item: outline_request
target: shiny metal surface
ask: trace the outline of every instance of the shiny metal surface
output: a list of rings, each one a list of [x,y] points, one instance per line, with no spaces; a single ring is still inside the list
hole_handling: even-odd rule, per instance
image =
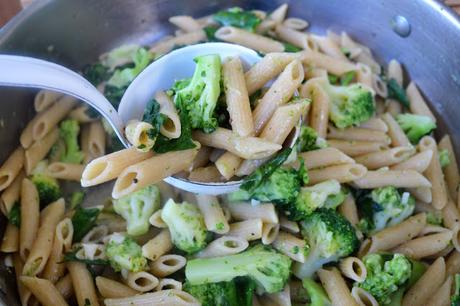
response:
[[[448,9],[434,0],[327,0],[290,1],[276,0],[267,1],[261,0],[121,0],[37,0],[30,7],[15,18],[0,31],[0,53],[29,55],[51,60],[75,69],[81,68],[84,64],[95,60],[99,54],[123,43],[132,42],[148,44],[172,30],[167,21],[170,16],[178,14],[189,14],[197,17],[212,13],[220,8],[235,6],[271,10],[282,3],[289,2],[291,16],[306,18],[311,24],[311,31],[323,33],[328,29],[338,31],[346,30],[353,37],[369,46],[382,62],[395,58],[404,64],[410,78],[417,82],[426,97],[430,101],[436,114],[443,117],[438,121],[442,131],[448,131],[452,134],[456,150],[460,152],[460,109],[457,102],[460,91],[460,58],[457,54],[460,49],[460,20]],[[17,140],[21,129],[32,114],[32,93],[16,89],[2,88],[0,92],[0,129],[0,162],[19,144]],[[17,305],[13,278],[4,274],[4,269],[0,267],[0,297],[6,305]],[[410,35],[404,38],[393,32],[391,20],[398,15],[405,17],[411,27]],[[94,205],[104,192],[99,191],[89,202]],[[5,225],[4,218],[0,224]]]

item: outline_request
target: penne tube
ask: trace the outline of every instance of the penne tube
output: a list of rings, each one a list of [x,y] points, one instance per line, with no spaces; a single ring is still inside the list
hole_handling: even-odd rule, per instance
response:
[[[283,23],[283,25],[289,28],[297,30],[302,30],[306,29],[309,25],[309,24],[306,20],[299,18],[293,17],[289,17],[291,18],[286,18]]]
[[[219,172],[225,179],[229,180],[236,174],[237,170],[242,162],[242,159],[236,155],[233,154],[229,152],[226,152],[216,160],[215,165],[215,166]]]
[[[243,221],[237,222],[230,224],[230,229],[226,235],[230,236],[234,236],[243,238],[248,241],[258,240],[262,238],[262,233],[263,223],[261,219],[250,219]]]
[[[77,107],[73,110],[69,112],[68,117],[69,118],[75,120],[77,120],[80,124],[89,123],[94,121],[97,120],[90,115],[89,116],[88,111],[90,106],[89,106],[85,104]]]
[[[363,262],[359,258],[355,257],[348,257],[344,259],[339,263],[340,272],[341,271],[343,275],[352,280],[359,283],[363,282],[366,279],[367,275],[367,270]]]
[[[68,305],[63,297],[53,284],[49,281],[44,279],[36,278],[38,277],[21,276],[20,280],[24,285],[26,287],[30,290],[37,300],[44,306],[63,306]]]
[[[356,227],[359,222],[359,217],[357,208],[354,197],[350,194],[348,194],[345,199],[344,201],[338,208],[339,213],[345,217],[352,225]]]
[[[65,204],[64,200],[62,198],[48,205],[42,212],[40,218],[40,226],[36,234],[36,238],[33,243],[23,269],[23,275],[28,276],[36,276],[43,271],[44,268],[51,253],[54,237],[55,230],[58,223],[64,216]]]
[[[98,276],[95,280],[96,286],[100,295],[104,298],[121,298],[133,296],[139,293],[139,292],[126,285],[111,279],[102,276]]]
[[[240,137],[236,135],[230,130],[218,127],[213,133],[209,134],[199,131],[193,132],[193,138],[198,141],[203,145],[225,150],[230,152],[244,159],[259,159],[270,156],[281,149],[281,145],[273,143],[257,137]]]
[[[414,259],[419,259],[427,257],[436,254],[446,248],[452,239],[452,231],[445,231],[443,232],[429,235],[417,238],[406,242],[393,250],[395,253],[399,253],[404,254]]]
[[[84,165],[68,163],[60,162],[54,162],[49,164],[47,168],[47,173],[52,177],[63,180],[67,180],[80,182],[82,177],[83,172],[85,167]]]
[[[0,209],[2,213],[6,216],[8,216],[11,209],[12,209],[16,202],[18,202],[20,197],[20,193],[22,181],[24,179],[25,175],[24,171],[20,171],[11,184],[1,193],[0,198]]]
[[[195,182],[219,182],[223,181],[223,178],[221,174],[215,165],[209,165],[211,166],[197,168],[191,171],[188,177],[189,180]]]
[[[185,32],[191,32],[200,30],[202,27],[199,22],[192,17],[190,16],[182,15],[179,15],[168,18],[169,22],[173,24],[177,27]]]
[[[317,42],[308,34],[304,32],[301,32],[295,29],[293,29],[283,24],[278,24],[275,28],[275,32],[278,38],[300,48],[305,49],[316,50],[318,46],[315,46]]]
[[[159,113],[164,115],[166,118],[163,124],[160,128],[160,133],[166,137],[175,139],[180,137],[181,133],[181,124],[179,116],[176,108],[174,103],[169,96],[162,91],[155,92],[155,98],[160,105]]]
[[[72,281],[75,293],[76,298],[79,306],[87,306],[88,304],[92,306],[99,306],[99,302],[97,296],[96,291],[92,277],[90,273],[87,269],[85,263],[75,262],[67,262],[67,268],[69,271]]]
[[[22,305],[32,305],[37,302],[33,296],[30,290],[24,285],[20,279],[22,275],[23,266],[23,262],[21,258],[19,253],[14,253],[13,256],[13,264],[16,280],[17,289],[21,304]]]
[[[299,225],[295,222],[290,220],[286,217],[287,216],[281,215],[279,219],[280,228],[287,232],[295,234],[299,233],[300,231]]]
[[[377,95],[383,98],[387,98],[388,94],[388,92],[387,83],[382,80],[381,76],[380,76],[376,74],[372,74],[371,82],[372,86],[371,87]]]
[[[388,71],[388,79],[394,79],[401,87],[403,84],[403,72],[401,64],[397,61],[398,60],[393,59],[388,63],[387,69]]]
[[[58,100],[63,97],[63,94],[58,92],[47,90],[40,90],[36,95],[34,99],[34,107],[36,112],[39,113],[47,109],[52,105]]]
[[[446,263],[446,276],[452,276],[460,272],[460,252],[459,252],[455,250],[448,256]]]
[[[411,82],[406,89],[407,98],[409,99],[410,105],[410,109],[411,113],[418,115],[422,115],[430,117],[436,124],[436,119],[421,94],[419,90],[414,82]]]
[[[360,124],[359,127],[368,129],[380,131],[386,133],[389,131],[388,127],[385,121],[379,118],[373,117],[367,121]]]
[[[412,156],[406,160],[391,166],[390,169],[393,170],[414,170],[420,173],[424,173],[430,164],[431,160],[433,156],[433,151],[431,150],[426,150]]]
[[[327,78],[328,76],[327,70],[323,69],[324,68],[310,67],[305,67],[304,65],[305,79],[305,80],[309,80],[315,78]]]
[[[329,119],[329,103],[330,105],[329,97],[322,87],[318,85],[318,79],[316,78],[308,81],[303,85],[301,86],[300,93],[302,97],[310,98],[312,101],[312,109],[310,115],[310,124],[313,129],[315,129],[319,137],[325,138],[327,136],[327,132]]]
[[[207,230],[219,234],[226,234],[229,230],[229,226],[222,209],[216,196],[207,195],[203,194],[196,194],[196,202],[198,207],[202,213]]]
[[[39,114],[37,114],[32,120],[31,119],[23,130],[19,138],[21,146],[25,149],[27,149],[32,145],[34,141],[32,133],[33,128],[35,124],[39,118]]]
[[[19,231],[18,227],[10,223],[8,223],[6,227],[5,231],[3,235],[2,242],[0,246],[0,252],[7,253],[13,253],[18,251],[19,249]]]
[[[455,153],[450,136],[446,134],[441,139],[438,144],[439,150],[447,150],[449,157],[450,163],[442,169],[443,171],[448,190],[451,197],[455,202],[457,199],[457,187],[460,182],[460,178],[458,170],[458,165]]]
[[[136,291],[142,292],[146,292],[151,291],[158,285],[159,281],[155,276],[149,273],[144,271],[139,271],[141,272],[128,272],[128,274],[125,281],[128,286]]]
[[[429,165],[424,174],[431,183],[432,187],[432,205],[438,210],[443,208],[447,203],[447,188],[444,180],[444,176],[442,170],[439,159],[439,156],[437,147],[436,142],[431,136],[426,136],[421,139],[419,143],[419,147],[420,151],[431,150],[433,151],[433,156]]]
[[[272,12],[269,16],[270,19],[276,22],[276,24],[279,24],[283,22],[287,13],[288,8],[288,4],[285,3],[281,5],[274,10]]]
[[[27,222],[21,222],[19,232],[20,241],[19,242],[19,247],[21,258],[22,260],[26,260],[29,255],[36,237],[39,226],[40,214],[39,210],[40,210],[38,194],[37,190],[34,184],[30,180],[25,178],[22,182],[21,191],[21,220],[27,220]]]
[[[423,202],[426,203],[431,203],[432,201],[432,197],[431,188],[429,187],[417,187],[415,188],[406,188],[406,190],[418,200]]]
[[[329,125],[329,132],[327,138],[352,141],[361,141],[378,142],[387,145],[391,143],[391,139],[383,132],[375,130],[365,129],[367,128],[352,127],[344,129],[338,129]]]
[[[352,296],[350,291],[345,281],[342,277],[340,273],[337,268],[333,268],[329,270],[323,269],[318,270],[317,273],[322,284],[327,294],[331,301],[333,306],[358,306],[358,305]]]
[[[234,236],[223,236],[216,239],[209,243],[206,248],[202,250],[194,256],[201,258],[209,258],[222,256],[233,255],[241,252],[245,250],[249,245],[248,241],[243,238]]]
[[[250,32],[234,27],[229,26],[225,26],[218,29],[215,34],[216,38],[223,41],[238,44],[250,48],[263,53],[278,52],[284,52],[284,46],[282,43],[261,35]]]
[[[363,180],[366,176],[367,170],[363,165],[357,164],[341,164],[343,165],[338,165],[326,167],[321,169],[313,169],[309,171],[309,184],[312,185],[328,180],[334,179],[341,183],[354,182]]]
[[[163,229],[160,233],[146,243],[142,247],[142,255],[148,259],[154,261],[171,250],[173,246],[172,243],[170,234],[168,229]]]
[[[430,181],[417,171],[413,170],[380,170],[378,171],[369,171],[362,177],[354,181],[354,185],[359,188],[365,189],[369,189],[383,187],[391,185],[398,188],[432,187]]]
[[[291,300],[290,287],[287,283],[282,291],[281,291],[274,293],[268,293],[264,296],[273,302],[277,305],[291,305]],[[265,306],[268,303],[264,303]]]
[[[273,241],[272,245],[275,249],[289,257],[293,260],[301,263],[305,262],[309,247],[304,239],[297,238],[297,237],[289,233],[281,231],[278,234],[278,235],[274,241]]]
[[[318,45],[320,50],[325,54],[332,57],[333,58],[335,58],[344,62],[349,62],[348,58],[345,55],[340,48],[330,37],[326,36],[321,36],[312,34],[313,39]]]
[[[74,292],[71,278],[69,274],[67,274],[67,275],[61,278],[55,285],[56,288],[65,300],[67,300],[71,298],[74,294]]]
[[[148,159],[132,165],[123,170],[115,182],[112,193],[113,198],[118,199],[149,185],[154,184],[165,178],[188,168],[195,156],[199,148],[198,144],[196,148],[180,151],[173,151],[156,155]]]
[[[343,153],[339,150],[335,148],[331,147],[326,147],[326,148],[305,152],[299,154],[298,156],[304,160],[305,168],[310,169],[321,168],[331,166],[345,164],[354,164],[355,160]]]
[[[386,124],[388,128],[388,134],[391,139],[391,145],[396,147],[399,146],[408,147],[412,145],[404,132],[400,126],[396,121],[392,115],[392,114],[388,113],[384,113],[381,117],[382,119]]]
[[[360,287],[354,286],[351,291],[352,296],[358,304],[360,306],[379,306],[379,304],[373,296],[368,292],[362,288]]]
[[[158,277],[162,278],[172,274],[180,270],[185,267],[186,263],[186,258],[182,256],[173,254],[165,255],[160,257],[156,260],[150,264],[150,270],[152,274]]]
[[[159,228],[165,228],[169,227],[167,225],[161,217],[162,209],[158,209],[149,219],[149,223],[153,226]]]
[[[193,161],[191,166],[189,170],[191,171],[197,168],[203,167],[207,165],[209,162],[210,155],[212,151],[212,149],[206,146],[201,146],[194,160]]]
[[[81,243],[98,243],[102,242],[105,237],[109,234],[109,229],[110,228],[106,225],[101,224],[92,228],[82,239]],[[126,224],[121,225],[126,227]],[[110,231],[114,231],[112,230],[110,230]]]
[[[400,102],[396,100],[392,99],[386,99],[385,103],[386,105],[386,107],[385,112],[390,114],[390,115],[395,117],[400,114],[403,113],[403,108]]]
[[[302,51],[302,61],[305,65],[309,65],[325,69],[329,72],[335,75],[342,75],[347,72],[357,70],[357,66],[347,61],[344,61],[340,59],[335,58],[331,56],[323,54],[319,52],[307,49],[307,50]]]
[[[373,170],[397,164],[406,160],[415,153],[415,149],[411,146],[412,147],[399,147],[391,148],[386,150],[375,152],[370,153],[356,157],[355,160],[356,162],[365,166],[370,170]]]
[[[99,120],[94,122],[90,123],[89,128],[89,136],[88,134],[89,140],[88,147],[89,153],[93,159],[105,155],[106,133],[103,127],[101,120]]]
[[[458,226],[456,225],[460,225],[460,212],[459,212],[457,207],[450,198],[446,205],[442,210],[443,222],[444,226],[452,230]]]
[[[266,203],[255,205],[253,205],[247,202],[231,202],[224,206],[228,208],[233,219],[240,221],[242,220],[255,219],[261,219],[265,223],[278,223],[279,221],[277,213],[274,205],[270,203]]]
[[[46,135],[40,141],[36,142],[25,151],[24,167],[27,175],[30,175],[35,167],[39,162],[39,161],[43,160],[48,153],[51,148],[57,140],[59,136],[58,128],[52,130]]]
[[[431,296],[426,304],[428,306],[449,306],[451,302],[451,290],[453,281],[453,277],[447,277],[443,284],[441,286],[435,293],[433,296]]]
[[[171,289],[178,290],[182,290],[182,284],[181,282],[171,278],[164,278],[160,280],[159,283],[155,289],[155,291],[158,291]]]
[[[345,154],[351,157],[354,157],[373,152],[379,151],[385,149],[385,144],[379,142],[361,141],[338,140],[334,139],[328,139],[327,142],[329,146],[337,149],[341,151]]]
[[[205,41],[207,39],[204,31],[202,30],[185,33],[171,38],[165,39],[156,43],[150,48],[150,52],[158,55],[165,54],[171,51],[175,46],[186,45],[190,45],[195,44],[201,41]]]
[[[279,233],[280,226],[279,224],[271,223],[263,223],[262,231],[262,235],[261,242],[266,245],[272,244],[273,242],[277,237]]]
[[[4,190],[11,185],[14,180],[19,174],[24,164],[24,150],[22,147],[18,147],[8,158],[2,165],[0,168],[0,191]]]
[[[369,88],[373,88],[372,80],[373,74],[371,68],[367,65],[363,63],[359,63],[357,64],[356,77],[358,82],[363,84]]]
[[[158,291],[151,293],[146,293],[130,297],[122,298],[113,298],[105,299],[104,302],[106,306],[128,306],[132,305],[141,306],[148,306],[152,305],[159,306],[168,306],[172,305],[179,306],[197,306],[201,305],[193,296],[186,292],[172,289],[168,290],[164,290]]]
[[[420,278],[405,294],[402,301],[402,306],[419,305],[426,305],[425,303],[432,297],[444,281],[446,272],[444,258],[440,257],[431,264],[426,271]]]

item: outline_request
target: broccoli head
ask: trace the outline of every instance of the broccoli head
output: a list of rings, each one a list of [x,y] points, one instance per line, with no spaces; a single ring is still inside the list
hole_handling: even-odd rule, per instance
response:
[[[62,197],[62,193],[58,181],[54,178],[46,174],[46,169],[49,161],[45,160],[40,161],[32,172],[31,176],[31,180],[35,185],[37,189],[39,196],[39,201],[41,206],[47,205],[57,200]]]
[[[300,132],[298,139],[297,148],[298,152],[305,152],[320,149],[327,147],[327,143],[325,139],[319,136],[316,131],[312,128],[307,126],[302,126]]]
[[[115,271],[120,271],[123,269],[133,272],[137,272],[141,271],[145,269],[147,265],[147,260],[142,255],[142,248],[131,238],[123,235],[119,233],[114,233],[111,237],[105,248],[105,254],[109,260],[110,264]]]
[[[122,216],[127,222],[127,233],[132,236],[138,236],[147,233],[149,226],[149,217],[160,207],[160,193],[158,187],[154,185],[150,185],[115,201],[113,207],[116,213]]]
[[[257,15],[250,11],[245,11],[238,7],[234,7],[227,10],[220,11],[213,15],[213,19],[220,24],[224,26],[232,26],[241,28],[251,32],[254,32],[256,28],[262,21]]]
[[[194,253],[204,248],[207,243],[207,232],[203,217],[199,209],[194,205],[186,202],[180,203],[176,203],[170,198],[165,204],[162,210],[161,217],[168,226],[173,244],[179,249],[190,254]]]
[[[339,182],[335,180],[328,180],[309,187],[303,187],[295,200],[286,205],[285,208],[290,219],[297,221],[303,220],[307,216],[320,207],[331,208],[335,208],[335,204],[343,202],[345,195],[341,190],[341,186]]]
[[[339,128],[346,128],[351,126],[355,126],[370,119],[375,114],[375,106],[373,94],[370,90],[365,88],[362,84],[356,83],[346,86],[334,86],[325,82],[321,84],[323,88],[329,96],[330,105],[329,116],[331,121]]]
[[[185,272],[187,281],[193,285],[197,285],[211,283],[216,283],[230,281],[237,277],[246,276],[252,279],[256,283],[260,290],[270,293],[278,292],[283,289],[290,275],[291,259],[285,255],[279,253],[269,246],[258,244],[253,247],[239,254],[211,258],[193,259],[187,262]]]
[[[363,283],[356,284],[374,296],[380,305],[388,305],[391,301],[391,295],[394,293],[408,281],[411,276],[412,270],[411,261],[401,254],[369,254],[364,257],[363,261],[367,270],[367,276]]]
[[[396,116],[396,120],[411,142],[413,144],[417,144],[422,137],[430,133],[436,128],[436,123],[428,116],[405,113],[406,114],[400,114]]]
[[[452,296],[451,297],[451,306],[459,306],[460,304],[460,274],[455,274],[454,279],[454,292]]]
[[[59,130],[60,134],[60,138],[62,139],[65,145],[65,149],[60,159],[61,162],[72,163],[78,164],[82,162],[84,157],[83,153],[80,149],[78,142],[78,137],[80,129],[78,121],[73,119],[69,119],[61,122]]]
[[[442,150],[440,150],[438,154],[439,155],[439,159],[441,167],[443,168],[449,165],[450,164],[450,160],[449,151],[446,149]]]
[[[178,108],[186,111],[190,120],[192,128],[201,129],[207,133],[213,132],[217,127],[217,120],[214,113],[220,93],[221,67],[220,55],[203,55],[195,58],[196,68],[194,73],[191,79],[180,86],[181,88],[176,91],[174,100]]]
[[[391,186],[374,189],[371,193],[363,193],[357,200],[359,210],[362,217],[358,225],[361,231],[365,233],[370,234],[377,232],[389,226],[392,226],[400,223],[410,216],[413,212],[415,207],[415,199],[407,192],[400,193],[395,187]]]
[[[307,291],[311,303],[308,305],[313,306],[332,306],[332,304],[327,294],[322,287],[322,286],[315,282],[313,279],[309,278],[305,278],[301,281],[303,286]]]
[[[330,209],[320,208],[305,218],[305,220],[301,223],[303,236],[306,238],[310,246],[310,252],[304,263],[296,263],[294,266],[294,273],[298,278],[302,279],[306,277],[310,277],[326,263],[334,262],[353,253],[359,247],[359,241],[356,235],[355,230],[351,224],[341,215],[334,210]]]

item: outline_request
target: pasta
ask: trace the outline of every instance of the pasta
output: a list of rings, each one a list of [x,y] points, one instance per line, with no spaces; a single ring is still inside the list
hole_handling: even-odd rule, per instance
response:
[[[24,149],[21,147],[17,148],[3,164],[0,168],[0,192],[10,186],[16,177],[20,172],[23,166],[24,162]]]
[[[105,298],[121,298],[133,296],[139,293],[138,291],[121,283],[105,277],[99,276],[95,279],[96,286],[99,293]]]
[[[186,292],[172,289],[168,290],[163,290],[152,293],[148,293],[125,298],[115,298],[105,299],[104,302],[106,306],[124,306],[133,305],[144,306],[151,305],[166,306],[170,305],[187,306],[199,306],[200,304],[195,298]]]
[[[239,253],[243,251],[249,246],[248,241],[243,238],[234,236],[223,236],[213,241],[204,249],[197,254],[197,257],[204,258],[208,258],[229,255],[235,254]]]
[[[29,255],[34,242],[36,237],[39,226],[39,220],[40,216],[39,207],[38,194],[37,190],[35,186],[31,181],[27,179],[23,179],[22,183],[21,192],[21,220],[27,220],[27,222],[21,222],[19,232],[20,241],[19,242],[19,247],[21,258],[23,261],[27,259]]]
[[[152,274],[161,278],[170,275],[175,272],[183,268],[186,263],[186,259],[183,257],[178,255],[174,255],[164,255],[160,257],[152,263],[150,267]]]
[[[261,219],[264,223],[275,223],[275,224],[279,222],[278,216],[276,212],[274,204],[269,203],[257,205],[251,205],[250,203],[240,202],[233,202],[226,205],[230,212],[230,213],[235,220]]]

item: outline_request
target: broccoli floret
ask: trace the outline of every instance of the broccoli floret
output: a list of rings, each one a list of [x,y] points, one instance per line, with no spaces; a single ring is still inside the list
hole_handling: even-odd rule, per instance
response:
[[[89,65],[84,68],[82,72],[84,77],[92,84],[95,86],[97,86],[104,81],[105,81],[110,77],[109,68],[100,63],[94,63],[96,64]]]
[[[207,133],[213,132],[217,127],[217,121],[214,112],[220,93],[221,67],[220,55],[206,55],[197,57],[193,60],[196,62],[196,68],[192,78],[185,87],[177,91],[174,99],[177,107],[182,110],[186,111],[190,119],[192,128],[201,129]]]
[[[343,192],[341,192],[341,186],[339,182],[335,180],[328,180],[309,187],[303,187],[295,200],[286,205],[286,209],[288,213],[289,218],[296,221],[302,220],[307,216],[320,207],[333,208],[335,204],[343,202],[345,196]]]
[[[60,159],[61,162],[72,163],[78,164],[82,162],[84,157],[83,153],[80,149],[78,141],[78,137],[80,129],[78,121],[72,119],[68,119],[61,122],[59,130],[60,136],[65,145],[65,149]]]
[[[54,178],[46,174],[46,169],[48,165],[48,160],[41,160],[37,165],[33,171],[32,170],[31,180],[35,185],[37,189],[39,196],[39,201],[41,206],[47,205],[57,200],[62,197],[62,193],[58,181]]]
[[[391,306],[401,306],[404,294],[407,290],[407,289],[412,287],[420,278],[425,272],[426,270],[426,264],[422,263],[422,262],[409,259],[411,263],[412,267],[410,278],[408,280],[404,285],[400,286],[398,290],[391,295],[391,302],[386,305]]]
[[[364,257],[363,260],[367,270],[367,276],[364,282],[356,284],[360,287],[367,291],[374,296],[380,305],[387,305],[391,303],[391,295],[394,293],[408,281],[411,276],[412,268],[410,260],[401,254],[369,254]]]
[[[433,210],[435,211],[430,211],[426,213],[426,221],[428,224],[442,226],[443,224],[443,218],[442,211],[438,210]]]
[[[70,196],[69,201],[69,205],[71,209],[73,209],[82,204],[85,196],[85,193],[82,191],[74,191]]]
[[[213,15],[213,19],[217,22],[224,26],[232,26],[241,28],[251,32],[254,32],[257,26],[261,23],[261,19],[257,15],[252,12],[248,11],[243,11],[241,8],[236,7],[220,11]]]
[[[306,289],[310,299],[311,304],[310,302],[309,306],[332,306],[332,304],[327,294],[324,290],[321,285],[320,285],[310,278],[304,278],[302,281],[303,287]]]
[[[149,217],[160,207],[160,193],[158,187],[154,185],[150,185],[115,201],[113,207],[116,213],[122,216],[127,222],[127,233],[132,236],[136,236],[144,234],[148,231],[149,225]]]
[[[193,285],[197,285],[209,283],[216,283],[226,281],[230,281],[237,277],[246,276],[254,280],[260,289],[269,293],[279,292],[283,289],[290,275],[291,259],[285,255],[279,253],[269,246],[258,244],[257,245],[239,254],[211,258],[193,259],[187,262],[185,272],[187,281]]]
[[[449,165],[450,164],[450,160],[449,151],[446,149],[442,150],[440,150],[438,154],[439,154],[439,159],[441,167],[443,168]]]
[[[165,204],[162,210],[161,217],[168,226],[171,236],[173,244],[181,250],[190,254],[194,253],[204,248],[207,243],[206,239],[207,235],[206,227],[204,222],[204,218],[199,210],[195,205],[185,202],[180,204],[171,199],[169,199]]]
[[[424,136],[430,133],[436,128],[436,123],[428,116],[405,113],[406,114],[400,114],[396,116],[396,120],[411,142],[413,144],[418,144],[419,140]]]
[[[410,102],[403,87],[400,86],[396,80],[392,78],[387,81],[388,97],[389,98],[394,99],[400,102],[404,107],[409,108],[410,106]]]
[[[300,152],[305,152],[320,149],[327,147],[327,143],[325,139],[321,137],[319,137],[317,133],[313,128],[306,126],[302,126],[300,132],[298,140],[297,149]]]
[[[415,199],[407,192],[401,193],[394,187],[389,186],[375,189],[370,193],[363,193],[357,200],[360,213],[362,217],[358,225],[361,231],[365,233],[370,234],[377,232],[387,227],[399,224],[413,213],[415,206]]]
[[[73,228],[74,232],[73,233],[73,242],[79,242],[96,224],[97,219],[100,213],[101,213],[101,209],[97,207],[89,208],[82,208],[81,206],[77,206],[71,220],[72,220]]]
[[[359,241],[353,227],[342,215],[331,209],[319,208],[310,215],[301,223],[303,236],[306,238],[310,246],[310,253],[304,263],[296,263],[294,266],[294,273],[298,278],[302,279],[306,277],[310,277],[326,263],[334,262],[353,253],[359,247]]]
[[[329,97],[330,104],[329,116],[331,121],[339,128],[344,128],[357,125],[370,119],[375,114],[375,107],[374,98],[372,92],[361,85],[363,84],[356,83],[346,86],[335,86],[327,83],[323,83],[322,86],[328,95]]]
[[[460,274],[455,274],[454,281],[454,292],[452,296],[451,297],[451,306],[459,306],[460,304]]]
[[[137,272],[141,271],[145,269],[147,265],[147,260],[142,255],[142,248],[131,238],[123,235],[119,233],[114,233],[111,237],[105,248],[105,253],[113,269],[118,272],[124,269],[128,270],[132,272]]]

